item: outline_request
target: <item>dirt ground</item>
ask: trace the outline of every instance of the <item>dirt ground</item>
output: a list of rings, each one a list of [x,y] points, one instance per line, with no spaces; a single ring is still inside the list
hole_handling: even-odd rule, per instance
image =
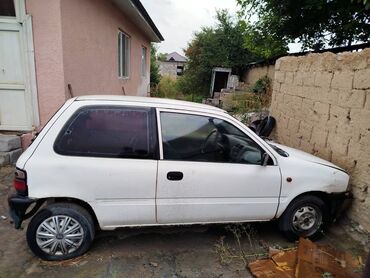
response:
[[[25,238],[25,230],[15,230],[11,224],[8,215],[7,196],[12,183],[14,167],[2,167],[0,173],[0,277],[165,277],[252,277],[246,267],[245,259],[252,260],[256,254],[264,255],[268,246],[287,248],[294,246],[283,238],[277,229],[276,223],[259,223],[248,225],[212,225],[158,228],[131,228],[110,232],[99,232],[90,251],[82,257],[73,260],[62,262],[48,262],[42,261],[35,257],[28,248]],[[346,250],[351,252],[355,255],[365,256],[364,247],[350,238],[339,224],[335,224],[320,242],[331,245],[340,250]],[[26,227],[27,222],[22,225]]]

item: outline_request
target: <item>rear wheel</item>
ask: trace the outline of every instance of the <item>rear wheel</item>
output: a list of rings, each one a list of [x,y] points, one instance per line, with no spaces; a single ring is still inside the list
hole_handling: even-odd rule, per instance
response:
[[[95,231],[92,217],[85,209],[77,205],[68,203],[56,203],[46,207],[38,212],[33,218],[28,226],[27,233],[27,241],[30,248],[39,258],[46,260],[64,260],[73,258],[84,254],[89,248],[93,240]]]
[[[303,237],[313,239],[317,239],[323,235],[323,230],[325,229],[327,220],[327,208],[323,200],[315,196],[307,195],[305,196],[299,197],[291,203],[280,218],[279,221],[279,228],[289,240],[296,240],[300,237]]]

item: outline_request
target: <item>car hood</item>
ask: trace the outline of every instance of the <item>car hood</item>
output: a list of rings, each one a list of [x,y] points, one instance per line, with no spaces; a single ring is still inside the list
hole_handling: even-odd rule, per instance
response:
[[[330,162],[303,151],[292,148],[284,145],[278,144],[274,142],[267,142],[283,150],[289,154],[289,157],[296,158],[306,161],[323,165],[330,167],[346,172],[345,170],[334,164]]]

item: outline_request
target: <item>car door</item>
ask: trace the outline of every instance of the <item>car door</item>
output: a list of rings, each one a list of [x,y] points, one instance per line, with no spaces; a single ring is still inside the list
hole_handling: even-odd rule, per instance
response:
[[[265,166],[260,165],[264,153],[268,152],[228,119],[221,116],[212,116],[205,114],[171,110],[156,111],[160,126],[161,154],[161,159],[158,164],[157,195],[157,223],[195,223],[268,220],[273,218],[277,210],[281,181],[281,176],[279,168],[270,153],[269,163]]]

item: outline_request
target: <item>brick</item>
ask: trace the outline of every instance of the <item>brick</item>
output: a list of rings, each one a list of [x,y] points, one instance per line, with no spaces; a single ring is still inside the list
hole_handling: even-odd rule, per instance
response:
[[[282,59],[281,58],[279,59],[275,62],[275,71],[276,71],[280,70],[281,64]]]
[[[327,101],[332,104],[338,104],[339,94],[339,89],[329,89],[327,97]]]
[[[370,68],[366,69],[362,69],[355,72],[354,77],[354,88],[359,89],[370,89]]]
[[[13,150],[8,153],[9,155],[9,163],[11,164],[15,164],[22,153],[22,149],[15,149],[17,150]]]
[[[364,107],[365,109],[370,110],[370,90],[367,90],[365,93],[365,97],[366,101]]]
[[[9,157],[8,153],[4,153],[0,152],[0,167],[5,165],[9,164]]]
[[[302,78],[303,80],[303,85],[308,86],[313,86],[314,84],[315,78],[315,74],[312,72],[307,72],[305,73],[304,73]]]
[[[309,141],[305,140],[302,138],[301,142],[300,140],[300,144],[299,148],[304,151],[308,153],[313,153],[314,147]]]
[[[284,94],[289,94],[290,92],[291,85],[286,84],[282,83],[284,84],[281,84],[280,88],[280,92]]]
[[[365,91],[363,90],[340,90],[339,93],[338,103],[343,107],[354,108],[361,108],[364,106],[365,102]]]
[[[349,171],[355,167],[355,162],[347,156],[341,155],[334,152],[333,151],[331,161],[335,164],[339,166],[340,167],[344,168],[345,170]]]
[[[328,148],[324,148],[319,146],[316,144],[315,143],[313,154],[322,158],[326,160],[331,160],[332,155],[332,151]]]
[[[307,141],[308,142],[310,141],[313,128],[313,126],[301,120],[298,133],[301,138],[302,139]]]
[[[300,72],[295,72],[294,75],[294,84],[297,85],[303,85],[303,73],[299,71]]]
[[[352,109],[350,113],[350,118],[356,125],[356,126],[367,129],[370,129],[370,110],[360,109]]]
[[[350,137],[346,137],[340,134],[336,133],[330,133],[328,136],[327,145],[333,152],[334,153],[342,155],[347,155],[349,142],[350,141]]]
[[[330,105],[326,103],[318,102],[316,102],[315,101],[313,111],[314,109],[314,114],[317,114],[322,117],[328,119],[329,113],[329,109]]]
[[[280,123],[279,121],[277,121],[277,125],[283,129],[286,130],[288,128],[289,118],[287,116],[283,115],[282,115],[280,119]]]
[[[273,85],[272,89],[273,87],[273,92],[275,93],[279,93],[280,91],[280,89],[281,83],[280,83],[275,80],[274,79]]]
[[[370,129],[363,128],[358,132],[360,133],[359,140],[359,144],[364,146],[368,147],[368,152],[370,152]]]
[[[314,82],[315,86],[322,87],[327,88],[325,87],[329,88],[331,84],[331,81],[333,77],[333,73],[329,72],[316,72],[315,74],[315,78]]]
[[[285,79],[285,72],[281,71],[276,71],[275,74],[275,81],[279,83],[283,83]]]
[[[298,133],[300,122],[300,121],[293,118],[290,118],[289,120],[288,127],[290,134],[294,134]]]
[[[335,132],[336,132],[340,135],[338,136],[349,136],[353,138],[359,139],[360,137],[360,130],[356,127],[355,123],[351,121],[346,118],[346,120],[341,120],[336,123],[336,127]]]
[[[330,127],[335,127],[340,123],[348,123],[350,120],[350,109],[341,107],[336,105],[331,105],[330,108],[330,112],[329,116],[328,125]]]
[[[294,75],[293,72],[286,72],[285,75],[285,84],[292,84],[293,82]]]
[[[20,137],[19,137],[15,135],[0,135],[0,152],[7,152],[11,150],[16,149],[21,147],[21,142]]]
[[[314,127],[313,129],[312,136],[310,142],[321,148],[325,148],[326,146],[328,134],[328,131],[325,130],[324,131],[322,127]]]
[[[354,74],[352,71],[339,71],[335,72],[332,80],[331,85],[332,88],[347,89],[352,89],[353,78]]]
[[[309,119],[313,116],[314,106],[314,101],[306,98],[302,100],[302,108],[301,113],[305,118]]]
[[[296,71],[298,68],[299,63],[300,59],[299,57],[284,57],[281,59],[280,66],[280,70],[285,71]]]

